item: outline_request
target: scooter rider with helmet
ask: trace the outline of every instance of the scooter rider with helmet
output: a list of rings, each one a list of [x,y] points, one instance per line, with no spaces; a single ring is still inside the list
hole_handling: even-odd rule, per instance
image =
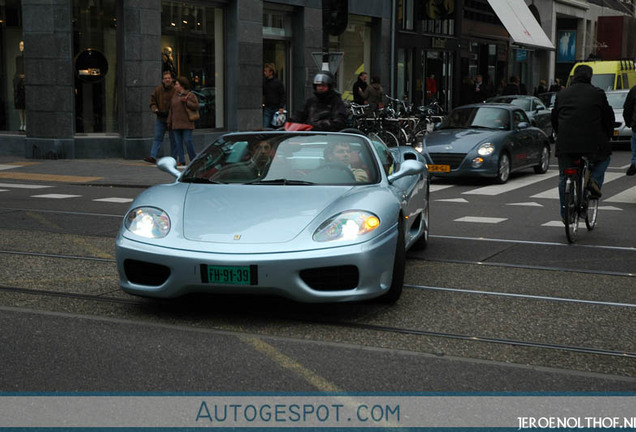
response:
[[[334,88],[334,77],[331,72],[324,70],[315,75],[313,80],[314,96],[310,97],[305,103],[303,109],[295,113],[292,122],[303,123],[311,125],[313,130],[324,131],[340,131],[346,127],[347,112],[346,107],[340,95]]]

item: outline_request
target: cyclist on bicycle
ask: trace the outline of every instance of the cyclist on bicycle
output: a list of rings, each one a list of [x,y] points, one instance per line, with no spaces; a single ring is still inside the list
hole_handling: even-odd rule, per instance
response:
[[[589,186],[592,198],[600,198],[605,172],[610,162],[611,148],[609,139],[612,135],[614,126],[614,112],[608,102],[604,91],[592,85],[591,80],[593,73],[592,68],[586,65],[581,65],[575,69],[570,85],[565,89],[557,93],[555,104],[551,114],[551,120],[556,136],[555,155],[558,159],[559,169],[559,190],[561,217],[564,218],[564,194],[565,180],[564,169],[574,166],[576,161],[582,156],[587,156],[592,163]]]

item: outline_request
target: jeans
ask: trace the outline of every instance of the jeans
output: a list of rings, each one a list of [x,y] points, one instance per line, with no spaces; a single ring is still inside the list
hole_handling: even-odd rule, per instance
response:
[[[565,191],[565,177],[564,170],[575,165],[574,162],[581,157],[577,155],[562,155],[558,158],[559,168],[559,177],[558,188],[560,203],[560,207],[561,217],[564,218],[565,214],[564,195]],[[605,160],[595,161],[591,162],[590,178],[594,179],[600,188],[602,188],[606,171],[609,165],[611,158],[608,156]]]
[[[155,125],[153,143],[151,149],[150,156],[156,159],[158,158],[159,151],[161,148],[167,128],[166,122],[162,121],[157,118],[155,121]],[[176,159],[176,150],[173,132],[168,130],[169,133],[171,156]]]
[[[632,132],[631,141],[631,154],[632,152],[631,164],[636,165],[636,131],[634,131]]]
[[[193,145],[192,136],[192,129],[177,129],[173,131],[177,155],[178,157],[178,162],[185,163],[185,158],[183,145],[185,144],[191,162],[196,156],[196,152]]]
[[[273,128],[272,124],[271,123],[275,113],[279,110],[278,109],[266,107],[263,107],[263,128],[265,129],[269,129]]]

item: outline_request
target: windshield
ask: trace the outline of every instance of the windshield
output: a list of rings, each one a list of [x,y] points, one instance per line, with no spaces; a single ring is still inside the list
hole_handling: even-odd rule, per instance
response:
[[[551,108],[554,106],[554,102],[556,98],[556,93],[543,93],[538,95],[539,99],[548,107]]]
[[[624,104],[628,93],[627,91],[623,92],[619,92],[615,93],[610,92],[606,93],[608,102],[612,107],[614,109],[623,109]]]
[[[461,107],[454,110],[448,115],[442,124],[441,129],[458,128],[481,128],[510,130],[510,114],[509,110],[501,108],[479,106],[481,107]]]
[[[614,90],[615,74],[594,74],[591,80],[591,84],[604,90]]]
[[[361,136],[327,134],[287,133],[289,132],[264,134],[233,134],[222,137],[201,152],[180,178],[180,182],[209,183],[224,183],[262,185],[351,185],[377,183],[380,178],[379,169],[373,152],[367,140]]]
[[[511,104],[520,108],[527,112],[531,110],[531,98],[519,98],[514,96],[512,97],[498,97],[490,99],[486,102],[491,103],[504,103]]]

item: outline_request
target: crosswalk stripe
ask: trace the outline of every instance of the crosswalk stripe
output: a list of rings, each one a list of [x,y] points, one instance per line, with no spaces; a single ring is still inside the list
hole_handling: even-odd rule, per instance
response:
[[[636,185],[615,195],[603,201],[606,202],[623,203],[629,203],[636,204]]]
[[[494,224],[502,222],[503,222],[509,219],[505,218],[485,217],[477,217],[468,216],[460,218],[453,220],[456,222],[482,223],[487,223]]]
[[[539,203],[533,202],[523,202],[519,203],[509,203],[505,205],[512,206],[518,206],[537,207],[543,207],[543,205]]]
[[[7,183],[0,183],[0,187],[5,188],[10,188],[31,189],[36,189],[49,188],[53,186],[45,185],[21,184]]]
[[[112,197],[110,198],[93,199],[93,201],[98,202],[102,202],[121,203],[126,203],[131,202],[134,200],[131,198],[124,198]]]
[[[529,185],[549,179],[558,175],[558,172],[549,172],[542,175],[529,175],[525,177],[514,179],[516,180],[500,185],[490,185],[463,192],[463,194],[474,195],[486,195],[491,196],[498,195]]]
[[[433,192],[435,192],[443,190],[449,188],[456,186],[452,184],[450,185],[444,185],[432,184],[430,187],[430,191]]]
[[[467,200],[463,198],[456,198],[452,199],[439,199],[434,201],[444,202],[448,202],[463,203],[468,203],[468,200]]]
[[[81,197],[81,195],[58,194],[57,194],[45,194],[41,195],[33,195],[30,197],[37,198],[57,199],[61,199],[74,198]]]

